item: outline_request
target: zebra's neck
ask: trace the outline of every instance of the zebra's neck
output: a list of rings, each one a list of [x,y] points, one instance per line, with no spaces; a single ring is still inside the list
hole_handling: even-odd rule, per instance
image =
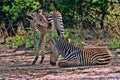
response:
[[[64,40],[62,41],[58,41],[56,45],[55,45],[61,56],[62,55],[65,59],[66,55],[67,55],[74,51],[75,50],[80,49],[74,46],[76,45],[71,44]]]

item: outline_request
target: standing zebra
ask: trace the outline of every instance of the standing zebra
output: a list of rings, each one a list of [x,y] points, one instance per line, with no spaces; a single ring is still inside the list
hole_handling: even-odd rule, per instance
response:
[[[41,57],[40,63],[43,63],[44,57],[45,50],[44,52],[45,48],[45,36],[49,31],[50,33],[51,27],[51,23],[48,22],[48,20],[46,20],[45,16],[41,13],[43,12],[40,13],[39,11],[39,14],[35,11],[34,10],[32,11],[28,14],[29,18],[28,19],[30,22],[32,30],[35,31],[40,32],[40,38],[38,46],[38,51],[35,57],[33,63],[32,61],[32,65],[34,65],[38,59],[40,52],[42,57],[42,59]],[[40,51],[41,49],[41,53]]]
[[[61,61],[58,63],[59,67],[69,67],[82,66],[86,66],[101,65],[105,65],[110,63],[112,56],[111,52],[108,49],[100,47],[88,48],[85,49],[77,47],[73,44],[68,42],[66,39],[62,38],[53,38],[53,40],[52,38],[49,42],[54,45],[52,45],[52,49],[54,52],[50,54],[50,64],[52,65],[56,65],[56,63],[58,59],[59,56],[61,55],[64,59],[65,60]],[[64,61],[66,62],[63,62]]]
[[[57,30],[58,36],[64,36],[64,29],[62,20],[62,16],[60,12],[58,11],[53,11],[49,14],[47,15],[43,14],[42,10],[37,10],[39,11],[31,11],[29,14],[29,16],[33,18],[34,19],[30,21],[29,19],[30,23],[31,23],[35,24],[33,25],[33,29],[35,29],[40,32],[41,36],[40,35],[40,40],[38,46],[38,52],[32,64],[34,65],[36,62],[38,58],[40,51],[40,47],[41,49],[41,53],[42,57],[40,63],[43,63],[44,57],[45,42],[45,38],[46,34],[50,32],[50,36],[51,38],[55,35],[53,35],[55,28]]]

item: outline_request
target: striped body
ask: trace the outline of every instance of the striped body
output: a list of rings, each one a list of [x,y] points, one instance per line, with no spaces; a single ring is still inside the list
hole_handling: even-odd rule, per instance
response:
[[[102,65],[109,64],[111,60],[112,56],[111,52],[108,49],[100,47],[92,48],[85,48],[85,49],[77,47],[73,44],[69,43],[68,41],[63,38],[57,38],[52,40],[53,45],[52,48],[55,51],[50,55],[51,57],[51,61],[50,59],[51,64],[53,63],[55,64],[59,56],[59,55],[63,55],[61,56],[67,61],[65,62],[60,62],[57,64],[61,67],[77,66],[89,66],[98,65]]]

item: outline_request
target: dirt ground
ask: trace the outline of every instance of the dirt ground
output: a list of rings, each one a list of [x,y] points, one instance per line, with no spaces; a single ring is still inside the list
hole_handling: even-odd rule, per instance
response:
[[[35,51],[31,50],[26,50],[13,52],[14,49],[0,49],[0,80],[120,80],[120,57],[118,54],[117,56],[113,58],[112,63],[111,65],[103,66],[84,67],[64,68],[60,68],[56,66],[51,66],[49,63],[49,54],[45,54],[45,59],[43,64],[39,64],[39,59],[35,66],[32,66],[31,63],[33,61],[34,57]],[[115,53],[113,52],[112,52],[113,54]]]

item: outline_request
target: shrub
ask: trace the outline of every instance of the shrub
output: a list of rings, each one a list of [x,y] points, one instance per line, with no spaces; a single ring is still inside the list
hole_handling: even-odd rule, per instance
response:
[[[112,42],[108,45],[109,49],[116,49],[120,48],[120,40],[119,36],[115,36],[112,40]]]
[[[109,49],[114,49],[112,50],[120,48],[120,42],[112,42],[108,45]]]

